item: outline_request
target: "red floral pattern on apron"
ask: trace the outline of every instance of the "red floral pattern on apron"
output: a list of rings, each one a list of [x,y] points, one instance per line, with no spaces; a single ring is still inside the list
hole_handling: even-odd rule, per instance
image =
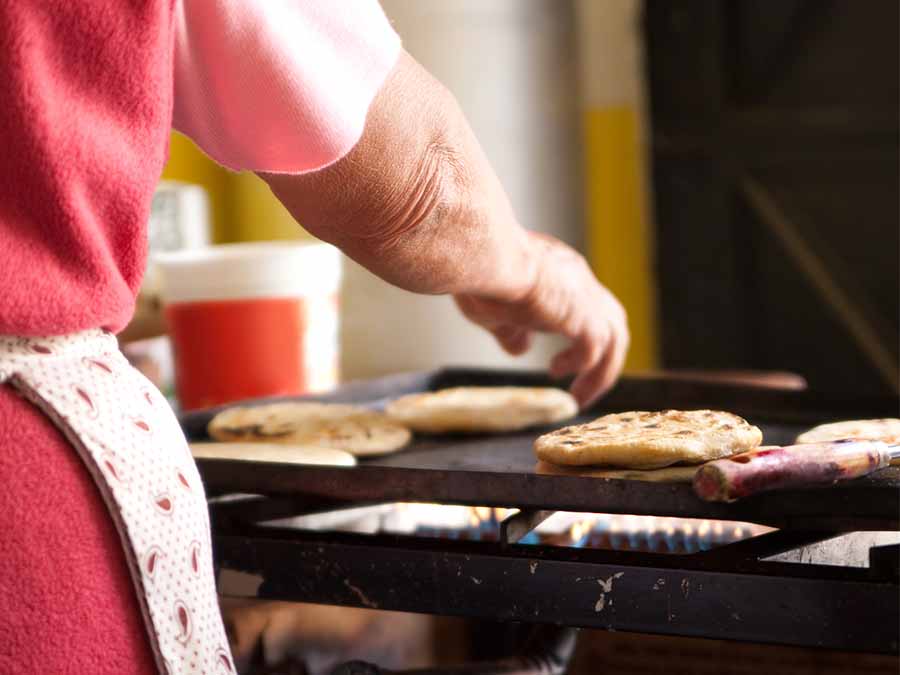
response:
[[[45,413],[71,442],[96,481],[119,533],[159,669],[169,674],[234,673],[233,666],[216,596],[207,505],[201,480],[177,420],[165,399],[120,353],[115,337],[99,330],[69,336],[41,338],[0,337],[0,382],[10,384]]]

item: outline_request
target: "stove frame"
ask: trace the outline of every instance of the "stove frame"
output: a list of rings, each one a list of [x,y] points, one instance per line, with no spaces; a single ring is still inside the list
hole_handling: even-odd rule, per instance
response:
[[[899,575],[900,546],[872,547],[869,568],[766,561],[760,559],[830,539],[839,532],[780,530],[710,550],[686,555],[645,553],[482,541],[461,541],[401,535],[366,535],[266,527],[213,512],[217,566],[257,576],[258,584],[253,597],[523,622],[897,654],[900,631]],[[523,537],[529,528],[520,521],[534,515],[527,511],[504,521],[505,529]]]
[[[900,631],[900,545],[872,547],[869,568],[769,561],[762,559],[859,530],[900,530],[900,469],[888,469],[878,475],[823,489],[771,493],[729,505],[704,504],[684,486],[539,475],[506,457],[510,470],[465,471],[451,465],[428,466],[443,451],[440,439],[428,446],[349,469],[255,465],[218,459],[198,463],[211,494],[256,491],[260,496],[239,502],[214,504],[211,510],[217,568],[254,575],[255,587],[243,595],[253,597],[493,619],[556,626],[584,627],[897,654]],[[694,554],[674,555],[521,544],[515,543],[554,510],[683,516],[763,523],[783,528],[757,537]],[[774,442],[784,443],[793,430],[831,419],[896,414],[897,400],[776,391],[698,382],[626,378],[603,402],[602,410],[716,406],[772,421]],[[460,541],[405,535],[367,535],[274,528],[260,523],[286,517],[391,501],[422,501],[488,506],[518,506],[523,510],[500,524],[499,541]],[[464,370],[409,375],[353,384],[317,400],[368,402],[376,406],[393,395],[457,384],[548,384],[541,374]],[[184,416],[182,422],[191,439],[203,439],[212,410]],[[533,672],[562,672],[539,659]]]

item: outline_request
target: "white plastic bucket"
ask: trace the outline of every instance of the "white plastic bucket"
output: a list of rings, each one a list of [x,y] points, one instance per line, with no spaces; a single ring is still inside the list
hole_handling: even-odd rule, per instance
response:
[[[338,249],[323,243],[260,242],[222,245],[161,255],[155,259],[160,275],[160,289],[175,355],[176,389],[181,406],[186,409],[206,407],[232,401],[265,396],[292,395],[325,390],[336,385],[338,378],[338,295],[341,279],[341,258]]]

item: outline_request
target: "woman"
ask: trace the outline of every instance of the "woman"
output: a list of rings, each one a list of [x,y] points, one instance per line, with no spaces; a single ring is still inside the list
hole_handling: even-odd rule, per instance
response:
[[[215,601],[208,527],[202,484],[166,402],[121,358],[112,335],[127,324],[145,263],[145,226],[152,191],[164,164],[171,125],[194,138],[209,155],[231,169],[256,170],[306,228],[397,286],[421,293],[452,293],[464,315],[492,332],[508,352],[526,351],[533,331],[555,332],[570,338],[572,344],[552,360],[552,374],[576,374],[572,391],[586,405],[612,385],[622,365],[628,339],[622,307],[594,278],[580,256],[556,240],[524,231],[452,97],[407,54],[374,0],[315,1],[187,0],[48,0],[40,3],[0,0],[0,78],[6,93],[0,112],[0,383],[0,527],[5,539],[0,572],[0,673],[232,672],[233,667]]]

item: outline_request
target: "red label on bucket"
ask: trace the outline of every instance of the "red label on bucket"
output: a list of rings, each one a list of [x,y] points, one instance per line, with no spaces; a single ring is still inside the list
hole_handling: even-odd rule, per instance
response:
[[[303,298],[257,298],[241,300],[184,302],[166,306],[166,315],[175,356],[177,393],[182,408],[187,410],[207,407],[254,397],[302,394],[307,390],[304,340],[306,329],[306,310]]]

